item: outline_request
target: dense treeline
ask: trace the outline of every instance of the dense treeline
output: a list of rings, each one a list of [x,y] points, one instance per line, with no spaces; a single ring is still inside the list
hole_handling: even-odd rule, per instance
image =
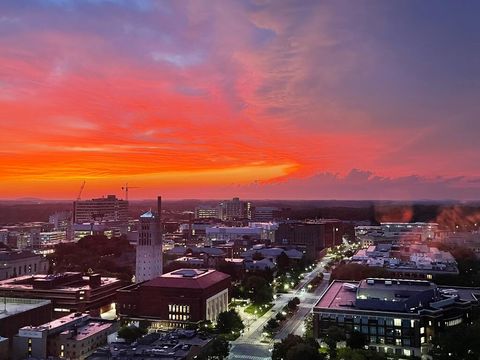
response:
[[[57,245],[55,253],[50,256],[51,266],[52,272],[79,271],[84,273],[89,272],[99,273],[106,276],[116,276],[123,280],[128,281],[132,278],[134,271],[134,264],[135,259],[133,246],[124,238],[115,238],[109,239],[102,235],[97,235],[93,236],[87,236],[74,243],[64,243]]]

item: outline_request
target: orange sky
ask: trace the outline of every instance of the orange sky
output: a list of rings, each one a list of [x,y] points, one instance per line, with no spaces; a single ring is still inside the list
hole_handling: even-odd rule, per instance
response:
[[[471,113],[477,110],[468,102],[473,89],[457,89],[453,98],[439,92],[437,102],[450,108],[434,105],[431,94],[440,90],[422,86],[436,74],[422,73],[422,60],[435,54],[426,53],[412,59],[413,74],[395,54],[409,39],[410,29],[390,29],[386,23],[366,25],[358,19],[369,14],[332,5],[283,3],[275,7],[224,1],[210,7],[200,1],[177,3],[91,1],[86,3],[48,1],[24,6],[8,1],[0,5],[0,95],[0,198],[38,197],[56,199],[73,199],[84,179],[86,198],[113,193],[121,195],[121,185],[127,182],[140,188],[131,191],[131,198],[148,198],[160,194],[172,198],[219,198],[240,195],[252,198],[376,198],[411,197],[474,198],[478,187],[477,142],[473,141]],[[398,50],[390,41],[377,37],[376,26],[384,26],[385,35],[398,36]],[[446,76],[444,84],[454,86],[463,74]]]

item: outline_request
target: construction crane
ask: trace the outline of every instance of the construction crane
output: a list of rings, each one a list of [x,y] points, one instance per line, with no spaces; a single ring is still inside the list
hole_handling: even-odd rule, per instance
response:
[[[76,200],[79,201],[81,200],[81,195],[85,186],[86,182],[87,181],[83,181],[83,182],[81,186],[78,194]]]
[[[127,183],[120,189],[125,190],[125,200],[128,201],[128,193],[129,189],[135,189],[140,187],[133,187],[128,185],[128,183]]]

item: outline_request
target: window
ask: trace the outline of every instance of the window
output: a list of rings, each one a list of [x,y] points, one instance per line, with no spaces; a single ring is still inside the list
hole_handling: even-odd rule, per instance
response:
[[[462,318],[460,318],[458,319],[450,320],[445,322],[445,326],[449,327],[452,326],[458,325],[462,323]]]
[[[394,326],[401,326],[402,322],[401,319],[399,319],[395,318],[394,321]]]
[[[420,334],[424,334],[425,332],[425,327],[422,326],[420,329]]]

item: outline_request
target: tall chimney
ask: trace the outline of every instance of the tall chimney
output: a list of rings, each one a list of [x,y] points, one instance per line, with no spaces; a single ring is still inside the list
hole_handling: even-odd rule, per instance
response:
[[[161,196],[158,196],[157,199],[157,217],[156,221],[157,231],[157,243],[158,241],[161,245],[162,239],[162,230],[161,213],[162,209],[161,202]]]
[[[161,220],[161,209],[162,211],[161,203],[162,201],[161,196],[158,196],[157,199],[157,209],[159,221]]]

